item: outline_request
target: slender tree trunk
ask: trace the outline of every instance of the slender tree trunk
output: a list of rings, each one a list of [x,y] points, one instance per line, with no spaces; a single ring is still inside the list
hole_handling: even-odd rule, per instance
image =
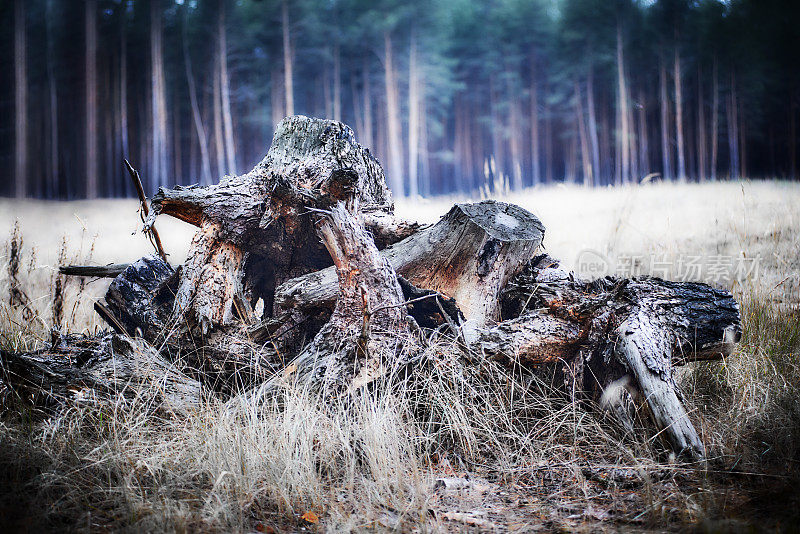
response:
[[[549,106],[546,102],[544,109],[545,119],[545,174],[547,183],[552,183],[554,175],[553,138],[553,134],[552,119]]]
[[[630,177],[629,181],[638,183],[639,173],[638,164],[637,137],[635,115],[632,95],[630,88],[626,97],[629,103],[628,110],[628,123],[629,135],[628,139],[629,149],[629,159]]]
[[[225,157],[224,138],[222,122],[220,75],[219,74],[220,68],[219,51],[218,48],[214,58],[213,74],[212,75],[213,122],[216,162],[217,164],[217,175],[221,176],[225,174]]]
[[[505,176],[505,169],[503,135],[503,126],[500,117],[498,91],[496,87],[496,79],[492,76],[489,83],[490,99],[491,126],[492,146],[492,152],[491,157],[494,163],[491,167],[492,180],[497,184],[504,182]]]
[[[745,119],[745,114],[743,113],[737,108],[736,112],[739,120],[739,125],[737,137],[739,141],[740,161],[740,176],[744,177],[748,177],[747,164],[748,163],[747,156],[747,131]],[[741,102],[737,100],[737,105],[741,105]]]
[[[674,81],[675,97],[676,136],[677,154],[677,166],[678,178],[681,182],[686,180],[686,172],[684,148],[683,116],[682,101],[682,93],[681,72],[680,57],[677,42],[674,49],[674,73],[673,77]]]
[[[520,122],[520,114],[519,90],[512,82],[512,76],[510,72],[507,75],[508,84],[509,114],[509,144],[512,185],[512,189],[516,191],[521,190],[523,186],[522,173],[522,148],[521,146],[522,134]]]
[[[167,182],[167,126],[166,91],[163,58],[163,38],[161,4],[160,0],[151,0],[151,36],[152,100],[153,144],[153,178],[157,186],[164,186]]]
[[[663,180],[672,180],[670,137],[669,136],[669,113],[667,83],[667,73],[664,60],[662,55],[660,59],[659,79],[660,95],[661,138],[662,166]]]
[[[18,198],[24,198],[27,194],[28,157],[27,146],[28,119],[27,98],[28,93],[27,74],[26,18],[25,5],[25,0],[15,0],[14,7],[14,67],[15,71],[14,78],[15,90],[15,140],[14,195]]]
[[[272,133],[274,133],[279,123],[285,115],[285,98],[283,92],[285,86],[281,81],[282,79],[279,65],[275,64],[271,70],[270,81],[270,97],[271,109],[270,109],[272,128]]]
[[[185,71],[187,79],[190,101],[194,126],[197,137],[200,152],[201,166],[201,184],[208,185],[212,183],[208,143],[205,129],[201,115],[197,97],[191,59],[189,52],[186,33],[186,19],[184,19],[182,43]]]
[[[618,85],[619,104],[618,113],[618,122],[620,127],[620,131],[618,145],[620,151],[618,156],[620,160],[618,180],[622,183],[626,183],[630,181],[630,162],[629,141],[628,106],[626,77],[624,70],[624,58],[623,49],[622,26],[618,20],[616,35],[616,54]]]
[[[789,137],[788,141],[789,147],[789,175],[792,180],[797,179],[797,161],[796,150],[797,140],[796,117],[796,101],[794,97],[794,92],[790,92],[789,115]]]
[[[393,59],[392,42],[390,32],[384,31],[384,58],[386,105],[386,115],[388,135],[387,141],[389,157],[389,168],[390,174],[389,179],[393,193],[400,196],[405,196],[403,180],[402,149],[399,102]]]
[[[537,87],[536,57],[535,50],[532,48],[530,58],[530,130],[532,182],[534,186],[541,182],[541,164],[539,130],[538,96]]]
[[[588,187],[594,185],[594,178],[592,172],[591,160],[589,150],[589,146],[588,135],[586,131],[586,123],[584,115],[583,104],[578,81],[574,81],[574,89],[575,109],[580,142],[582,164],[583,166],[583,184]]]
[[[647,103],[644,89],[639,89],[639,96],[638,120],[639,158],[639,171],[641,176],[645,176],[650,173],[649,150],[649,141],[647,127]]]
[[[729,149],[730,167],[730,178],[735,179],[740,177],[740,167],[738,131],[739,126],[737,109],[738,105],[736,95],[736,89],[735,72],[731,70],[730,93],[727,105],[727,122]]]
[[[420,194],[424,197],[430,195],[431,189],[430,178],[431,174],[429,153],[427,121],[427,103],[424,97],[424,90],[421,89],[420,108],[419,142],[420,162],[419,188]],[[425,87],[424,77],[420,74],[419,79],[419,84],[421,88]]]
[[[293,80],[293,65],[289,23],[288,0],[282,0],[282,26],[283,48],[284,78],[285,106],[285,115],[288,116],[294,115]]]
[[[711,112],[712,116],[711,149],[710,176],[712,181],[716,181],[717,177],[718,148],[719,102],[718,71],[716,54],[713,59],[712,76],[712,108]]]
[[[359,142],[364,143],[364,113],[359,99],[358,84],[355,72],[351,70],[350,83],[353,111],[353,115],[355,122],[355,127]]]
[[[227,65],[227,40],[225,22],[225,0],[220,0],[219,4],[218,25],[218,33],[220,74],[221,104],[225,142],[225,152],[227,168],[225,173],[233,175],[237,174],[236,153],[233,130],[230,97],[230,83]]]
[[[591,144],[592,162],[592,184],[597,186],[599,174],[601,172],[600,165],[600,154],[594,100],[593,70],[590,65],[587,80],[587,99],[588,117],[589,139]]]
[[[53,13],[52,15],[53,0],[48,0],[46,4],[46,21],[48,33],[47,38],[47,71],[49,106],[48,110],[49,140],[49,165],[50,171],[47,178],[47,185],[45,191],[46,198],[55,198],[58,192],[59,162],[58,115],[58,99],[54,49],[55,45],[52,24]]]
[[[372,108],[371,81],[368,59],[365,57],[363,61],[362,71],[363,81],[363,99],[364,129],[362,143],[369,148],[373,149],[373,125]]]
[[[340,47],[338,42],[334,45],[333,64],[333,116],[334,120],[340,121],[342,120],[341,103],[341,78],[340,55]]]
[[[705,181],[707,177],[707,169],[706,152],[707,148],[704,100],[704,93],[702,80],[703,76],[702,68],[698,65],[698,90],[697,117],[698,121],[697,132],[698,181]]]
[[[121,8],[120,21],[120,49],[119,80],[120,86],[118,107],[119,105],[121,157],[130,159],[129,146],[129,133],[128,100],[127,85],[128,81],[127,74],[127,21],[125,10]],[[124,180],[125,185],[124,189],[126,197],[133,193],[132,185],[129,180]]]
[[[417,48],[416,37],[413,29],[409,49],[409,80],[408,113],[408,168],[409,194],[412,198],[418,196],[418,174],[419,152],[420,117],[420,103],[421,97],[420,92],[417,59]]]
[[[92,199],[97,198],[99,192],[98,175],[98,137],[97,110],[98,106],[97,97],[97,41],[96,0],[86,0],[85,7],[85,79],[86,147],[86,197]]]

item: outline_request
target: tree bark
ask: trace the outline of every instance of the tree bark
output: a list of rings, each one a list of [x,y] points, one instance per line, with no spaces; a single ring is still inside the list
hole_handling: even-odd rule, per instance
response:
[[[458,204],[435,225],[413,235],[382,252],[392,268],[416,286],[431,290],[456,300],[466,321],[463,326],[465,337],[473,338],[475,328],[498,320],[500,316],[498,300],[500,290],[522,265],[536,253],[543,237],[544,228],[539,220],[528,212],[516,206],[493,201],[487,201],[475,204]],[[336,274],[332,267],[287,281],[276,290],[275,303],[279,310],[294,310],[312,314],[319,308],[332,308],[337,298]],[[439,269],[440,265],[447,265],[447,269]]]

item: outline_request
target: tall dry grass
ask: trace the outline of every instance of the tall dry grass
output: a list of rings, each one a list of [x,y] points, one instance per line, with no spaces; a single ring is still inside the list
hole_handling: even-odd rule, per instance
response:
[[[201,408],[183,418],[169,417],[155,409],[152,392],[141,390],[134,402],[79,405],[44,421],[10,410],[0,418],[0,512],[6,527],[42,529],[241,532],[310,529],[331,531],[396,530],[460,530],[465,524],[441,519],[446,510],[511,510],[503,495],[526,495],[526,505],[514,512],[530,523],[562,530],[585,524],[613,529],[620,525],[661,529],[685,524],[704,525],[713,531],[730,525],[719,520],[757,512],[741,505],[761,486],[782,488],[798,480],[798,441],[800,430],[800,329],[797,232],[800,189],[792,184],[717,184],[698,186],[657,186],[635,190],[587,192],[576,188],[535,191],[516,200],[541,216],[548,228],[547,250],[568,260],[584,247],[607,250],[758,254],[765,258],[760,276],[736,282],[734,289],[742,309],[744,337],[736,353],[720,364],[698,364],[681,372],[681,382],[712,459],[707,466],[675,465],[640,411],[635,435],[628,435],[599,409],[573,401],[550,380],[480,360],[445,337],[432,338],[418,373],[375,389],[332,400],[292,386],[277,393],[247,392],[226,400],[209,396]],[[24,216],[16,234],[10,229],[0,267],[0,344],[4,349],[31,350],[46,342],[58,315],[56,293],[61,293],[61,329],[91,331],[97,327],[90,300],[104,291],[104,282],[58,279],[56,263],[108,262],[100,251],[114,236],[95,235],[91,226],[64,239],[50,237],[57,251],[33,251]],[[448,498],[433,489],[436,477],[466,475],[486,483],[489,493]],[[617,481],[598,486],[582,471],[590,466],[633,472],[641,483],[632,490]],[[9,301],[12,240],[17,239],[18,286],[28,295],[33,320]],[[610,515],[597,515],[601,505],[617,511]],[[671,206],[672,211],[655,211],[658,205]]]

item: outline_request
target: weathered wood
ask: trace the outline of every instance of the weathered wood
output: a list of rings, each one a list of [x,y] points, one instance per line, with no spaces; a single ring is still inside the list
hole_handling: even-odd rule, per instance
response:
[[[182,316],[205,332],[214,327],[230,325],[235,302],[255,302],[259,297],[264,299],[271,314],[274,288],[286,279],[329,266],[330,259],[314,230],[315,209],[328,209],[341,200],[357,199],[364,215],[372,219],[374,231],[386,242],[396,241],[392,234],[402,235],[415,231],[416,226],[392,220],[392,200],[380,165],[367,150],[356,143],[351,128],[339,122],[297,116],[284,119],[277,129],[267,156],[247,174],[225,178],[218,184],[206,187],[193,186],[159,190],[153,199],[151,212],[145,224],[148,228],[159,214],[167,214],[201,227],[192,244],[176,302],[176,315]]]
[[[319,233],[334,262],[338,279],[339,297],[330,319],[311,342],[287,368],[283,378],[297,378],[330,387],[343,387],[357,388],[411,363],[415,355],[413,348],[413,329],[417,326],[407,314],[404,297],[396,275],[389,263],[379,252],[372,238],[366,231],[356,209],[354,213],[350,213],[343,203],[339,203],[320,224]]]
[[[145,220],[149,214],[149,209],[146,197],[139,174],[132,166],[126,158],[124,163],[136,190],[139,198],[142,212],[142,219]],[[158,255],[166,262],[168,262],[167,255],[164,249],[158,232],[154,224],[150,224],[148,234],[150,237]]]
[[[111,264],[103,266],[79,265],[74,265],[60,266],[58,271],[62,274],[73,276],[100,278],[115,278],[125,270],[131,264],[125,263]]]
[[[658,324],[658,320],[640,308],[631,314],[615,331],[619,341],[616,348],[619,357],[627,364],[634,376],[647,402],[656,425],[661,429],[675,452],[697,459],[704,458],[705,450],[701,440],[679,398],[670,369],[663,364],[671,360],[671,333]]]
[[[199,406],[201,399],[201,388],[199,383],[181,373],[163,359],[146,342],[115,334],[108,334],[100,337],[71,336],[58,339],[56,344],[38,352],[24,353],[12,353],[0,351],[0,380],[13,391],[18,400],[47,411],[69,402],[82,403],[104,401],[116,402],[148,393],[159,399],[162,407],[175,413],[185,413]]]
[[[494,356],[499,352],[512,361],[530,365],[545,364],[554,356],[577,364],[574,379],[583,390],[595,392],[595,397],[606,396],[609,388],[632,374],[632,386],[640,390],[647,402],[656,424],[676,452],[700,459],[704,454],[703,445],[680,401],[673,375],[674,366],[701,359],[718,359],[730,354],[741,333],[738,305],[729,293],[700,283],[670,282],[655,278],[624,280],[609,277],[587,282],[559,268],[557,262],[546,256],[531,261],[526,269],[510,282],[503,295],[503,310],[506,317],[524,313],[520,318],[507,320],[488,332],[482,332],[476,346]],[[588,365],[593,372],[583,373],[583,365]],[[620,413],[624,425],[626,418]]]
[[[112,281],[105,295],[105,305],[110,313],[118,320],[127,335],[143,337],[154,343],[165,336],[168,327],[180,270],[174,270],[160,257],[154,255],[144,257],[129,265]]]
[[[474,204],[460,204],[453,207],[436,225],[420,231],[382,252],[393,269],[418,287],[438,292],[455,300],[464,316],[467,330],[496,321],[500,315],[499,299],[501,291],[507,280],[517,273],[536,252],[543,238],[544,227],[536,217],[519,207],[495,201],[486,201]],[[310,314],[322,307],[332,307],[337,297],[336,272],[332,269],[325,269],[287,281],[276,290],[275,301],[277,310],[308,310]]]

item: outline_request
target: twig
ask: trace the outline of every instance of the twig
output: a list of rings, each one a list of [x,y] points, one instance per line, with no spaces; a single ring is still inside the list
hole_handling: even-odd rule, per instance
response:
[[[124,161],[125,165],[137,191],[138,196],[141,204],[143,213],[146,218],[149,214],[149,209],[147,201],[139,175],[138,171],[133,168],[126,158]],[[164,250],[158,233],[155,227],[155,224],[150,226],[148,231],[150,234],[157,252],[162,259],[167,263],[167,255]]]

